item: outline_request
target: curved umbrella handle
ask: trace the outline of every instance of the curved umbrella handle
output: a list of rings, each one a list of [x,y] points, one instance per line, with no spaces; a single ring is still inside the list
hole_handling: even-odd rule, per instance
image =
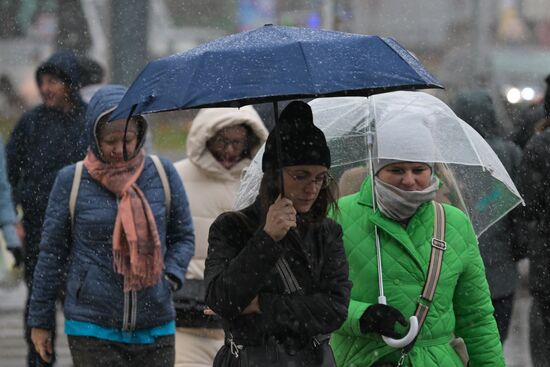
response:
[[[403,338],[399,339],[394,339],[390,337],[382,336],[383,341],[389,346],[396,348],[402,348],[406,346],[412,342],[416,337],[418,333],[419,329],[418,320],[416,316],[410,316],[409,321],[410,327],[408,332]],[[385,296],[380,296],[378,299],[379,303],[386,305],[386,300]]]

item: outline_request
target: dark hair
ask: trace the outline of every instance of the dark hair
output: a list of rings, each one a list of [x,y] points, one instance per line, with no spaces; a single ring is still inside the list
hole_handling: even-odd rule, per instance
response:
[[[253,148],[259,145],[260,141],[259,137],[257,136],[249,125],[245,123],[236,126],[241,126],[245,128],[246,132],[246,145],[244,149],[241,154],[242,158],[247,158],[252,159],[252,152]]]
[[[327,217],[329,210],[336,214],[340,212],[337,204],[338,192],[338,184],[333,180],[331,180],[328,186],[321,189],[316,200],[308,213],[303,217],[307,220],[314,222],[319,222]],[[262,178],[258,195],[262,212],[262,217],[264,221],[269,207],[273,204],[281,192],[280,187],[280,169],[267,169]]]

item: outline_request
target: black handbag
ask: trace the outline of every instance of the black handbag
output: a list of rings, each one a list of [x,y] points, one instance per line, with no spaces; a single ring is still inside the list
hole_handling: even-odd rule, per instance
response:
[[[283,344],[279,343],[273,338],[267,344],[252,346],[242,346],[236,344],[229,339],[216,356],[213,365],[215,367],[318,367],[332,367],[336,366],[332,350],[329,344],[329,337],[327,334],[323,340],[313,338],[311,345],[306,346],[292,354],[288,352]]]
[[[186,279],[182,288],[173,293],[173,300],[176,312],[176,327],[201,328],[221,328],[221,320],[219,316],[206,316],[203,311],[207,307],[205,303],[206,287],[204,280],[194,279]]]
[[[278,342],[274,337],[270,338],[266,344],[249,346],[241,345],[234,341],[231,334],[228,333],[225,344],[216,356],[213,367],[226,367],[230,366],[241,367],[336,367],[335,359],[329,342],[330,338],[330,334],[322,334],[312,337],[310,343],[303,347],[296,350],[287,344]],[[276,264],[276,268],[285,286],[285,291],[287,294],[303,292],[287,261],[282,256]]]

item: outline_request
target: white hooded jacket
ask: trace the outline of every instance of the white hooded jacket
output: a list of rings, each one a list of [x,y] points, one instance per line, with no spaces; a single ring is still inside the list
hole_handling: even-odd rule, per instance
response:
[[[250,127],[258,139],[259,143],[249,149],[252,158],[267,138],[268,132],[264,126],[261,119],[252,106],[246,106],[239,109],[235,108],[212,108],[202,109],[194,119],[187,140],[187,158],[174,164],[184,184],[189,200],[195,231],[195,254],[188,267],[186,279],[203,279],[205,260],[207,255],[209,227],[218,215],[223,212],[232,210],[236,193],[239,187],[241,174],[243,170],[251,163],[251,159],[244,158],[230,169],[226,169],[220,164],[206,147],[207,141],[223,128],[244,124]]]

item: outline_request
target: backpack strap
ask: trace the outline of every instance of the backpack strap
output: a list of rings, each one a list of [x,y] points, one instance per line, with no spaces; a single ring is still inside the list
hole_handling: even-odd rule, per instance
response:
[[[436,289],[441,272],[444,253],[447,247],[445,240],[445,222],[446,218],[444,209],[442,205],[434,201],[434,209],[435,213],[434,220],[433,237],[431,243],[432,247],[430,261],[428,269],[427,278],[422,293],[419,297],[415,315],[418,319],[419,329],[418,336],[423,325],[427,317]],[[405,353],[411,350],[417,338],[404,348]]]
[[[150,155],[150,159],[151,158],[156,168],[161,180],[164,192],[165,198],[166,216],[169,217],[171,206],[171,190],[170,186],[166,172],[162,163],[157,155]]]
[[[75,166],[75,171],[71,188],[69,200],[69,211],[71,223],[71,227],[75,226],[74,225],[74,217],[77,198],[83,170],[83,161],[78,161]]]

